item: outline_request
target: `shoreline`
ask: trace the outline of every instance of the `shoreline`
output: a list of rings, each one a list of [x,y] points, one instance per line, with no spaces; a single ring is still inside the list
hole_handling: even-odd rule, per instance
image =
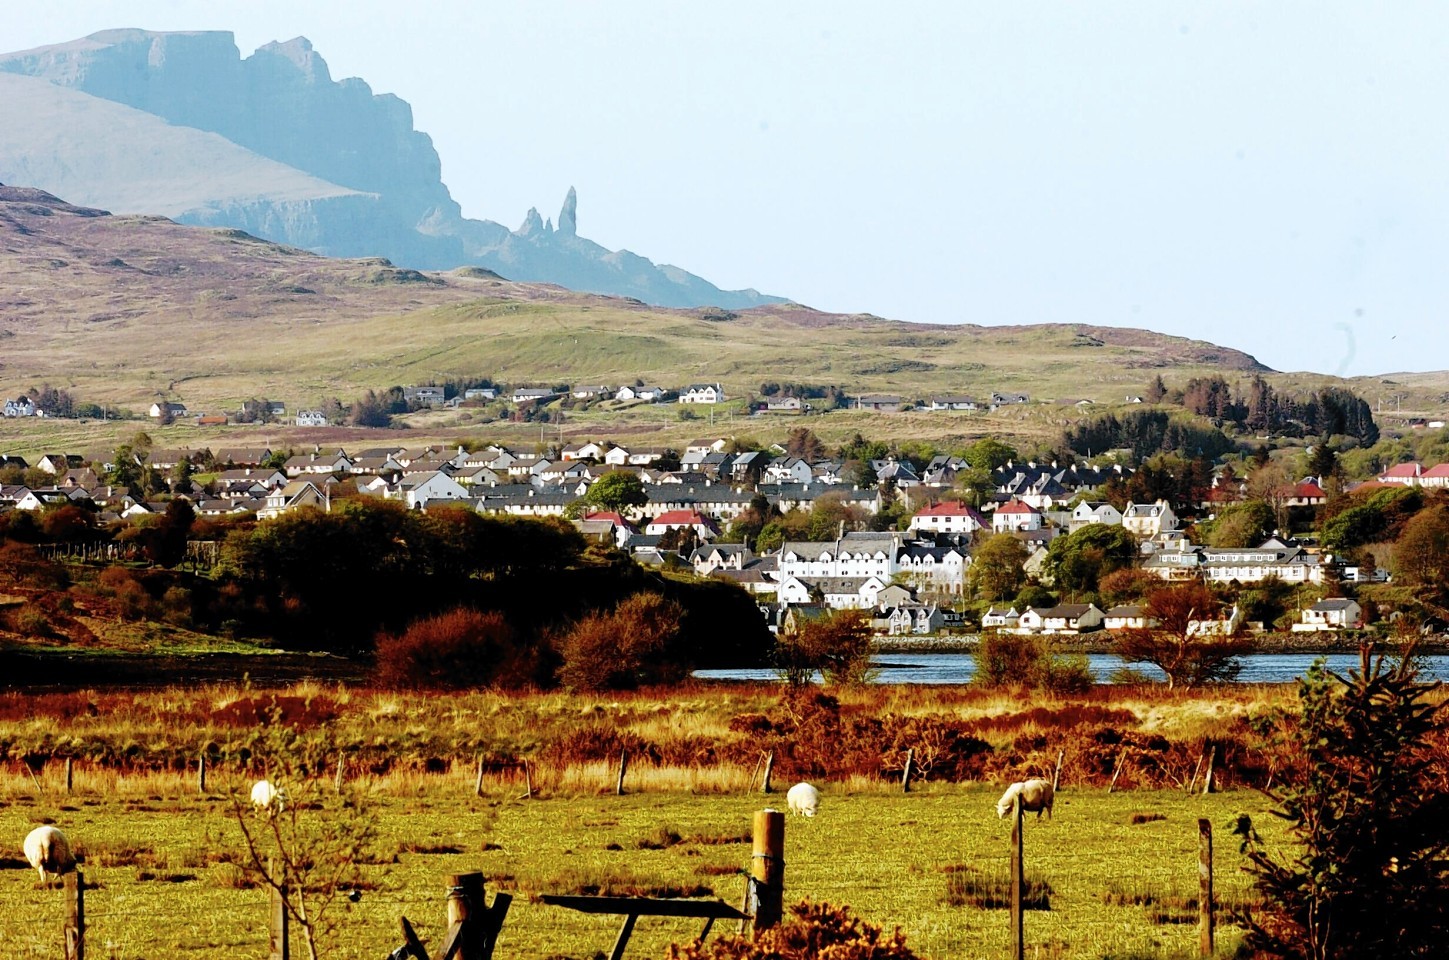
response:
[[[1256,654],[1352,654],[1359,652],[1361,637],[1335,634],[1327,636],[1303,633],[1275,633],[1258,636]],[[872,642],[872,653],[973,653],[980,644],[980,634],[964,634],[952,636],[913,636],[879,637]],[[1091,634],[1044,637],[1053,652],[1069,654],[1109,654],[1113,652],[1114,639],[1100,630]],[[1449,637],[1437,636],[1423,639],[1417,647],[1418,652],[1426,654],[1449,654]],[[1376,648],[1384,652],[1393,652],[1398,645],[1375,637]]]

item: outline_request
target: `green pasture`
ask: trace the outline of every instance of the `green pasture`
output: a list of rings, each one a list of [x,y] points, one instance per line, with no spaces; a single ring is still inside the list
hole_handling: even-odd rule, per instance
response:
[[[784,796],[671,792],[554,794],[527,801],[509,784],[482,798],[472,797],[472,778],[461,772],[360,786],[379,812],[381,838],[359,903],[336,906],[341,923],[328,957],[379,959],[399,943],[397,918],[404,913],[435,945],[442,934],[446,875],[479,870],[487,876],[489,890],[510,889],[518,896],[502,934],[499,958],[591,957],[613,944],[616,922],[531,902],[531,895],[548,892],[687,890],[702,886],[737,904],[750,854],[747,838],[753,812],[772,803],[783,810]],[[86,853],[88,956],[96,959],[266,957],[265,893],[236,886],[237,870],[217,855],[236,848],[238,831],[220,783],[207,799],[185,792],[176,778],[155,793],[79,787],[74,796],[12,792],[0,808],[0,930],[15,957],[61,957],[62,891],[41,888],[21,856],[21,841],[37,822],[51,817]],[[1028,818],[1025,840],[1028,877],[1050,885],[1050,909],[1026,913],[1028,957],[1070,958],[1195,956],[1198,932],[1182,901],[1197,889],[1197,817],[1208,817],[1215,827],[1219,902],[1242,902],[1250,889],[1237,839],[1228,832],[1238,813],[1249,813],[1271,851],[1284,839],[1261,794],[1236,791],[1204,797],[1173,791],[1077,791],[1064,786],[1052,821]],[[855,790],[827,784],[819,817],[789,819],[786,835],[786,904],[805,898],[847,904],[870,922],[902,928],[919,956],[944,958],[1006,956],[1009,935],[1007,911],[948,904],[951,876],[1006,876],[1009,824],[994,814],[997,785],[923,785],[908,795],[872,785]],[[693,938],[699,922],[644,918],[637,925],[629,956],[661,957],[668,942]],[[1224,956],[1237,944],[1238,930],[1224,925],[1218,940]]]

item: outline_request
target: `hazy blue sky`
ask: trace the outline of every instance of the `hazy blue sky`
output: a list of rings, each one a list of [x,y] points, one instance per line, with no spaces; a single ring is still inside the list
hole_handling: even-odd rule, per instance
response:
[[[1449,7],[1432,3],[1027,3],[673,2],[440,2],[129,0],[125,3],[47,0],[10,10],[0,26],[0,47],[13,51],[115,27],[233,30],[244,55],[268,40],[306,35],[339,77],[356,75],[407,100],[442,155],[444,178],[467,215],[518,225],[530,205],[553,217],[569,185],[578,186],[581,234],[692,270],[725,287],[753,286],[822,308],[930,322],[1015,323],[1054,321],[1147,327],[1244,348],[1275,368],[1354,374],[1449,368],[1449,109]]]

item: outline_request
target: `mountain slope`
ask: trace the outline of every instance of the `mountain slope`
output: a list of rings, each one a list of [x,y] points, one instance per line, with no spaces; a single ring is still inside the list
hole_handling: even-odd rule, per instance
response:
[[[178,128],[206,131],[293,170],[289,175],[256,166],[248,183],[197,198],[189,187],[190,206],[176,210],[176,190],[150,176],[133,181],[105,161],[121,152],[153,156],[163,148],[174,177],[189,184],[205,183],[208,155],[190,138],[156,137],[132,123],[98,136],[66,136],[56,102],[38,98],[25,112],[34,114],[26,132],[8,135],[0,162],[0,180],[27,183],[117,211],[170,214],[188,223],[237,227],[270,239],[337,256],[381,256],[414,268],[445,269],[471,264],[576,289],[630,296],[663,305],[741,307],[781,301],[752,290],[724,291],[687,272],[622,251],[613,252],[576,236],[576,213],[559,230],[545,229],[534,210],[518,232],[491,221],[465,220],[441,179],[441,163],[428,135],[413,129],[411,106],[391,94],[377,95],[359,78],[334,81],[324,60],[305,38],[265,45],[243,60],[229,31],[160,33],[127,29],[106,31],[67,43],[0,56],[0,74],[21,75],[148,113]],[[273,176],[293,183],[322,182],[343,193],[312,196],[288,187],[276,195],[269,189]],[[90,175],[82,192],[71,169],[84,168]]]
[[[651,380],[675,386],[691,380],[722,380],[731,394],[756,389],[761,381],[785,379],[920,396],[933,392],[1029,391],[1035,396],[1120,401],[1125,393],[1141,391],[1157,367],[1173,366],[1175,379],[1199,373],[1262,371],[1254,358],[1229,348],[1143,331],[1055,325],[1036,327],[937,326],[828,314],[785,303],[735,313],[664,308],[501,279],[476,269],[429,275],[395,268],[383,261],[327,259],[230,231],[182,226],[160,218],[114,216],[65,204],[42,191],[0,186],[0,394],[14,394],[43,382],[72,389],[78,397],[139,408],[159,396],[179,397],[194,409],[231,409],[245,396],[268,396],[306,404],[321,396],[353,397],[366,389],[454,376],[490,375],[516,382]]]

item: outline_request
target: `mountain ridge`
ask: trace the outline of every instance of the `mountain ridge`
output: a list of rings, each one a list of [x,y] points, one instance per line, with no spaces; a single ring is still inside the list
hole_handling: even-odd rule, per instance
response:
[[[577,194],[568,191],[568,228],[544,229],[533,210],[517,232],[491,220],[465,219],[441,178],[441,161],[427,134],[414,129],[411,105],[393,94],[378,94],[361,78],[332,79],[329,67],[305,37],[265,44],[243,59],[230,31],[156,32],[127,28],[99,32],[79,40],[0,55],[0,73],[32,78],[158,118],[175,127],[211,134],[299,175],[280,198],[270,184],[289,177],[271,165],[253,172],[251,193],[239,186],[181,210],[167,209],[164,185],[154,183],[149,198],[135,179],[103,176],[106,166],[95,152],[146,154],[153,128],[137,132],[134,118],[121,126],[132,133],[117,144],[112,124],[55,124],[46,136],[16,130],[0,134],[0,180],[28,182],[113,210],[141,213],[168,212],[182,223],[243,229],[269,239],[341,257],[380,256],[418,270],[477,265],[526,281],[551,282],[586,291],[631,296],[664,306],[740,308],[781,301],[752,289],[724,291],[693,273],[622,250],[613,252],[577,234]],[[36,90],[18,91],[12,83],[10,102],[15,113],[42,119],[55,113]],[[205,161],[185,166],[172,155],[171,179],[202,179],[209,171]],[[170,137],[173,153],[196,149],[197,139]],[[85,180],[66,173],[76,161],[96,172]],[[61,128],[72,131],[68,145],[57,143]]]

